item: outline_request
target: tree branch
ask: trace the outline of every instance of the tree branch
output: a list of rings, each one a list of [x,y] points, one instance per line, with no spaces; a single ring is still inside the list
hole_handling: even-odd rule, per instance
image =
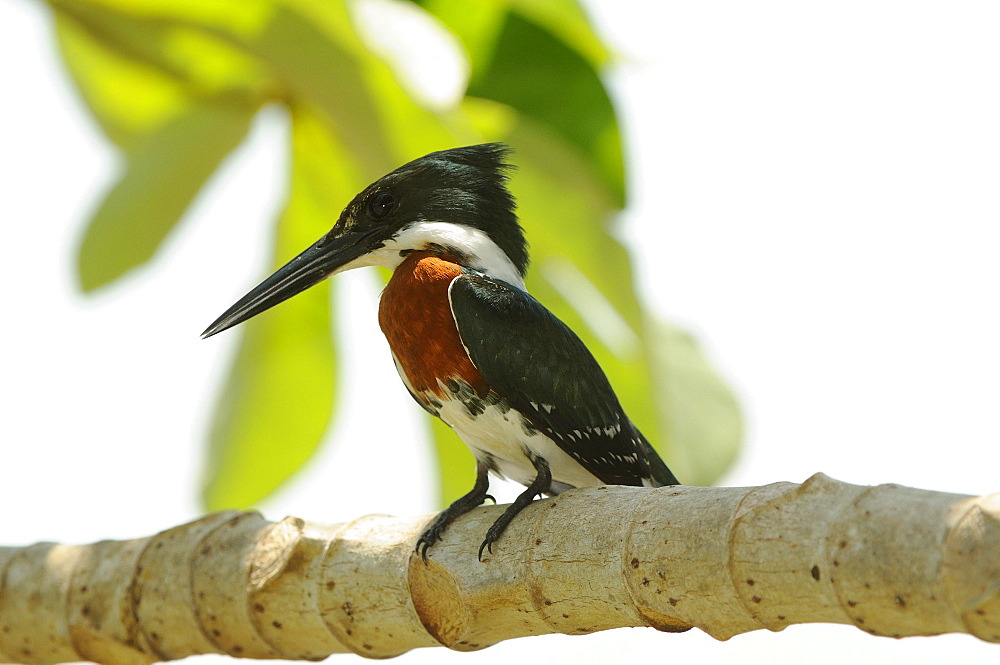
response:
[[[0,660],[39,664],[86,660],[118,664],[142,664],[207,652],[259,658],[318,659],[341,651],[382,658],[429,645],[470,651],[510,638],[547,633],[581,634],[623,626],[650,626],[670,632],[698,627],[719,639],[762,628],[778,631],[793,623],[828,622],[852,624],[875,635],[896,636],[967,632],[987,641],[1000,642],[1000,499],[939,493],[889,485],[858,488],[818,474],[801,485],[783,483],[753,488],[588,488],[534,503],[513,522],[493,553],[480,562],[475,555],[484,533],[503,507],[483,507],[458,521],[431,551],[428,567],[413,553],[414,544],[429,518],[364,517],[346,524],[325,526],[290,517],[275,524],[250,511],[217,513],[144,539],[79,546],[42,543],[22,548],[0,548]]]

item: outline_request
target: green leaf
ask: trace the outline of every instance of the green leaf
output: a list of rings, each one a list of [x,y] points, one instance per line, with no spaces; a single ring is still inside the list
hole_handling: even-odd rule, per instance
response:
[[[515,13],[510,13],[501,29],[489,68],[481,76],[471,79],[468,95],[482,97],[509,105],[524,115],[548,127],[582,152],[613,196],[616,207],[623,207],[625,195],[624,169],[620,135],[613,106],[598,73],[591,63],[549,31]]]
[[[320,444],[331,419],[334,398],[335,370],[329,282],[324,282],[241,326],[243,334],[237,356],[222,391],[209,438],[209,453],[203,499],[206,509],[245,508],[268,496],[304,465]],[[299,108],[293,118],[293,149],[292,184],[289,202],[279,222],[274,267],[283,264],[332,227],[338,205],[348,197],[345,187],[354,187],[358,177],[342,148],[311,109]]]
[[[710,485],[717,481],[734,461],[739,451],[743,430],[742,414],[736,397],[706,359],[694,338],[687,332],[661,321],[653,321],[649,326],[658,411],[662,430],[672,443],[672,464],[676,473],[688,485]]]
[[[58,41],[73,80],[103,129],[114,142],[124,149],[131,149],[140,138],[156,130],[195,101],[226,96],[258,99],[253,105],[258,106],[265,97],[263,72],[250,57],[237,48],[202,31],[168,21],[150,20],[128,14],[120,7],[87,2],[64,2],[56,0],[54,4]]]
[[[595,68],[605,65],[610,58],[608,51],[597,34],[579,3],[575,0],[511,0],[511,6],[526,18],[547,30],[582,56]]]
[[[180,113],[187,104],[187,96],[183,83],[159,70],[122,56],[82,28],[80,24],[57,13],[56,20],[58,43],[68,70],[84,101],[108,137],[122,149],[130,149],[143,136],[163,125],[167,119]]]
[[[413,0],[451,29],[462,43],[470,59],[474,76],[488,65],[501,28],[509,13],[516,12],[532,22],[546,29],[588,61],[594,68],[604,66],[610,58],[608,51],[590,24],[586,14],[575,0],[523,0],[456,2],[452,0]]]
[[[467,94],[503,103],[557,133],[581,152],[612,195],[616,207],[623,208],[625,199],[624,162],[618,125],[613,105],[597,70],[607,59],[607,55],[577,4],[571,0],[512,0],[507,3],[454,3],[436,0],[421,3],[454,32],[465,48],[470,60],[472,73]]]
[[[89,291],[115,280],[131,269],[149,260],[219,164],[244,139],[256,108],[239,104],[207,103],[194,105],[139,141],[129,153],[125,174],[111,189],[88,224],[78,255],[78,272],[82,289]]]
[[[320,112],[332,131],[352,155],[369,181],[376,179],[396,166],[393,152],[387,143],[379,110],[362,72],[362,67],[349,45],[335,39],[329,30],[325,31],[294,8],[276,5],[272,14],[253,36],[244,36],[244,45],[253,54],[269,65],[295,99],[307,102]]]
[[[318,446],[328,426],[333,405],[334,385],[334,363],[330,322],[330,284],[324,283],[244,325],[237,354],[216,407],[210,435],[203,500],[206,509],[212,511],[233,508],[247,508],[269,495],[302,467]],[[283,227],[297,222],[292,205],[282,223]]]

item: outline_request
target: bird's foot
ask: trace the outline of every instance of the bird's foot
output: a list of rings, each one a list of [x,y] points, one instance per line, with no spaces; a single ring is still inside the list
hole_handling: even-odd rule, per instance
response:
[[[551,486],[551,476],[548,463],[542,458],[538,458],[533,461],[538,472],[536,479],[515,500],[493,524],[487,532],[486,537],[479,547],[478,558],[482,562],[483,552],[487,551],[492,555],[492,546],[500,537],[514,518],[538,496],[548,491]]]
[[[477,467],[477,477],[476,482],[472,490],[455,501],[447,508],[439,514],[429,527],[425,529],[417,541],[415,550],[421,557],[425,565],[429,564],[427,553],[429,548],[442,539],[443,534],[448,527],[459,517],[481,505],[485,499],[489,499],[496,503],[495,499],[487,493],[488,485],[487,467],[480,463]]]
[[[526,492],[518,497],[518,500],[511,504],[504,512],[491,526],[488,530],[485,538],[479,548],[478,555],[478,559],[482,561],[484,551],[488,551],[492,555],[492,546],[501,536],[512,521],[521,510],[533,501],[536,495],[530,495],[526,501],[520,502],[521,497],[525,496]]]

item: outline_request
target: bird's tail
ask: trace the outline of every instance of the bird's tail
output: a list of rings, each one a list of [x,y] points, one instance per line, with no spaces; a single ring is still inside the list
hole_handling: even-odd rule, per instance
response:
[[[650,467],[650,480],[653,487],[658,487],[678,485],[682,484],[659,456],[647,439],[640,432],[639,434],[647,449],[647,456]]]

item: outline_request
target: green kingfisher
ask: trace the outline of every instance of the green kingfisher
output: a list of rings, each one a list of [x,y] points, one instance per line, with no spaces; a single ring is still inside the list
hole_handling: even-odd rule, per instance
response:
[[[555,495],[569,488],[610,484],[655,487],[680,483],[624,412],[604,372],[578,336],[526,291],[527,246],[507,184],[509,149],[502,144],[490,143],[435,152],[409,162],[371,184],[347,205],[330,231],[240,299],[204,331],[203,338],[233,327],[335,274],[364,266],[383,266],[394,271],[379,300],[379,324],[389,344],[399,376],[417,403],[456,431],[475,457],[477,474],[473,489],[442,512],[420,536],[415,547],[426,563],[427,551],[455,519],[490,498],[488,473],[518,481],[527,487],[490,527],[479,549],[479,558],[491,548],[515,516],[539,495]]]

